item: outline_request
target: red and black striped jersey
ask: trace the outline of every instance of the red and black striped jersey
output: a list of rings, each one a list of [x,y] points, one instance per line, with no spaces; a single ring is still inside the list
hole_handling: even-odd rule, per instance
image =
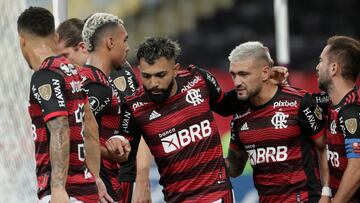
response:
[[[83,82],[83,86],[88,96],[91,109],[95,116],[99,127],[99,137],[100,145],[105,146],[106,141],[112,136],[120,134],[120,100],[118,96],[118,92],[112,88],[107,76],[99,69],[90,65],[86,65],[80,68],[80,72]],[[116,202],[121,198],[114,192],[120,187],[118,179],[118,171],[120,167],[120,164],[114,161],[103,158],[101,160],[100,176],[107,187],[108,192]]]
[[[164,188],[163,190],[166,202],[210,202],[218,200],[224,197],[231,190],[231,185],[225,167],[219,133],[211,108],[223,99],[223,93],[214,77],[209,73],[201,69],[194,67],[187,70],[180,70],[176,79],[178,90],[176,94],[168,98],[163,103],[158,103],[152,102],[142,86],[140,87],[133,96],[127,98],[125,105],[124,103],[122,125],[123,133],[138,136],[143,135],[145,141],[149,147],[155,159],[160,175],[160,183]]]
[[[232,121],[231,138],[230,147],[235,150],[246,150],[249,156],[250,162],[254,171],[254,182],[260,197],[260,202],[316,202],[320,199],[321,188],[319,176],[318,164],[315,151],[312,145],[311,140],[315,139],[324,134],[324,123],[323,125],[321,110],[305,91],[288,87],[278,87],[277,92],[271,100],[260,106],[254,106],[248,101],[239,108]]]
[[[358,128],[360,119],[359,118],[359,100],[359,90],[356,86],[354,89],[347,94],[337,105],[332,105],[330,100],[330,104],[328,112],[328,118],[326,134],[327,134],[328,146],[328,160],[330,172],[330,186],[333,190],[333,195],[335,195],[340,184],[343,175],[347,166],[348,158],[360,158],[360,134]],[[356,194],[352,197],[355,199],[360,200],[360,189],[358,189]]]
[[[32,119],[32,130],[35,142],[38,189],[38,194],[39,198],[50,194],[51,167],[49,150],[50,142],[50,133],[46,126],[46,122],[58,116],[68,116],[70,131],[70,154],[68,175],[66,185],[66,189],[69,195],[79,200],[86,202],[98,202],[98,192],[94,177],[86,167],[84,162],[85,156],[83,134],[83,126],[84,106],[87,101],[86,96],[81,86],[81,78],[77,71],[64,56],[54,56],[44,60],[39,70],[34,73],[31,80],[30,101],[29,112]]]

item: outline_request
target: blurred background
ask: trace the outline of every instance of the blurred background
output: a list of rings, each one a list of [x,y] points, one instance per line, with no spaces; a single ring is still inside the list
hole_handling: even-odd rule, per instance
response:
[[[217,78],[224,90],[228,90],[232,88],[231,80],[227,72],[229,63],[227,57],[233,48],[243,42],[256,40],[261,42],[270,49],[271,54],[276,64],[285,65],[289,68],[290,76],[289,81],[291,85],[303,88],[312,92],[319,91],[314,73],[318,58],[329,37],[335,35],[347,35],[360,39],[360,25],[357,21],[360,17],[360,1],[354,0],[322,0],[306,1],[294,0],[290,1],[280,0],[287,3],[287,10],[286,25],[289,32],[285,39],[276,38],[275,17],[274,0],[67,0],[67,18],[79,18],[84,19],[94,12],[108,12],[117,15],[125,21],[125,26],[129,35],[129,41],[131,49],[128,59],[136,70],[137,62],[134,56],[138,44],[147,36],[168,36],[178,41],[182,48],[182,55],[178,58],[183,67],[194,64],[210,70]],[[13,104],[11,98],[15,95],[24,101],[19,103],[22,110],[26,111],[29,77],[30,72],[25,67],[16,67],[11,70],[23,73],[21,74],[5,75],[5,67],[0,67],[1,77],[0,87],[4,96],[0,100],[0,114],[9,113],[6,109]],[[1,35],[1,44],[17,41],[16,34],[16,18],[28,6],[40,6],[52,10],[53,5],[51,0],[15,0],[0,2],[3,13],[0,20],[2,29],[8,28]],[[251,167],[247,166],[244,173],[241,177],[232,180],[237,202],[251,203],[257,201],[257,192],[253,189]],[[5,139],[0,142],[0,154],[9,153],[15,148],[25,145],[27,156],[32,157],[32,151],[31,136],[20,136],[25,132],[14,133],[15,139],[9,139],[11,128],[4,132]],[[3,174],[16,168],[19,174],[23,172],[22,168],[33,169],[33,158],[27,158],[27,163],[22,157],[15,165],[8,159],[1,158],[0,180],[9,181]],[[215,115],[222,135],[225,155],[229,140],[229,119]],[[1,50],[1,60],[17,58],[18,64],[8,62],[9,66],[26,66],[17,47],[11,50]],[[154,203],[163,202],[161,188],[157,183],[159,179],[155,165],[152,169],[152,195]],[[279,61],[279,45],[285,45],[278,40],[283,40],[287,49],[285,53],[289,57],[284,61]],[[21,117],[21,123],[25,126],[29,125],[26,112],[10,115],[19,123],[17,116]],[[8,194],[11,188],[0,185],[0,195]],[[12,97],[6,95],[13,86],[19,92],[11,93]],[[26,189],[23,193],[32,196],[33,190]],[[0,122],[2,131],[9,124],[5,122]],[[18,182],[17,188],[22,190],[23,182]],[[12,143],[11,147],[7,147],[6,141]],[[15,84],[9,87],[10,81]],[[31,182],[32,178],[26,179]]]

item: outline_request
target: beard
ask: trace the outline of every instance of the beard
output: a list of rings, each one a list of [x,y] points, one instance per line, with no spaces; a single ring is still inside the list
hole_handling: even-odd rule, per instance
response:
[[[159,89],[148,89],[144,88],[146,92],[150,99],[151,100],[156,103],[161,103],[165,101],[170,95],[172,89],[174,85],[174,80],[172,80],[168,87],[165,89],[161,90],[161,93],[159,94],[153,94],[152,91],[157,90]]]
[[[329,88],[330,84],[330,80],[322,79],[319,78],[318,81],[318,86],[320,90],[327,92]]]

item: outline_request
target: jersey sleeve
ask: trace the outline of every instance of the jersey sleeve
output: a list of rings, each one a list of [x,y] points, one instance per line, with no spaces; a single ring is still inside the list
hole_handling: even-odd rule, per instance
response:
[[[241,142],[239,138],[239,136],[235,119],[234,118],[231,122],[230,126],[231,128],[231,132],[230,145],[229,147],[234,150],[245,150],[244,146]]]
[[[64,95],[65,86],[65,82],[63,78],[59,74],[47,69],[43,69],[35,72],[32,77],[31,82],[31,93],[41,106],[41,109],[45,122],[55,117],[62,116],[67,116],[68,112],[66,106],[65,93]]]
[[[243,106],[245,102],[238,99],[236,91],[234,89],[225,93],[223,99],[222,99],[216,104],[211,106],[211,109],[215,112],[223,116],[229,116],[234,114],[234,112],[235,112]]]
[[[324,117],[321,109],[315,102],[311,97],[309,94],[305,94],[305,95],[302,99],[300,104],[299,113],[300,126],[301,128],[308,137],[314,140],[315,139],[319,137],[325,133],[324,123]]]
[[[121,134],[127,138],[130,142],[132,147],[135,147],[137,150],[138,145],[140,140],[141,134],[140,128],[138,127],[134,117],[130,108],[126,103],[123,103],[121,109],[122,109],[121,116]]]
[[[338,122],[340,129],[344,136],[345,140],[345,147],[347,158],[360,158],[360,130],[359,126],[360,122],[360,105],[358,104],[348,104],[343,107],[339,112],[339,117]]]
[[[209,91],[210,102],[210,106],[212,107],[217,104],[223,99],[224,95],[224,94],[221,88],[216,79],[212,74],[205,70],[198,68],[197,68],[205,80],[207,87]]]
[[[329,105],[329,97],[327,93],[323,91],[319,93],[313,93],[311,96],[312,98],[316,103],[322,110],[322,114],[325,116],[326,116],[328,111]]]
[[[104,112],[107,107],[111,104],[112,94],[112,89],[101,84],[95,83],[88,83],[83,86],[88,97],[89,102],[91,110],[97,119],[98,118],[104,113]]]

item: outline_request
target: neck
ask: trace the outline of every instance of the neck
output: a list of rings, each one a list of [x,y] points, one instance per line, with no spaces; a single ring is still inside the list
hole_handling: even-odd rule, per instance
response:
[[[51,39],[41,39],[43,40],[38,40],[33,42],[34,45],[32,46],[31,50],[32,50],[29,54],[29,59],[31,67],[36,71],[40,68],[41,63],[47,58],[54,55],[58,54],[58,49],[57,49],[55,41]]]
[[[340,79],[338,80],[333,80],[333,82],[328,88],[327,92],[329,95],[331,99],[332,104],[334,105],[338,105],[343,98],[354,88],[355,84],[354,82],[348,80]]]
[[[276,93],[278,88],[278,86],[274,84],[270,83],[272,82],[267,81],[261,89],[260,91],[256,96],[249,98],[249,102],[250,101],[252,105],[256,106],[260,106],[266,103],[272,99]]]
[[[86,63],[87,64],[91,65],[99,69],[107,76],[109,76],[112,70],[112,66],[110,61],[108,60],[103,60],[107,58],[104,54],[95,52],[93,52],[89,54],[89,57]]]
[[[170,97],[175,95],[177,92],[177,88],[178,88],[176,80],[174,78],[174,83],[172,89],[170,93]]]

